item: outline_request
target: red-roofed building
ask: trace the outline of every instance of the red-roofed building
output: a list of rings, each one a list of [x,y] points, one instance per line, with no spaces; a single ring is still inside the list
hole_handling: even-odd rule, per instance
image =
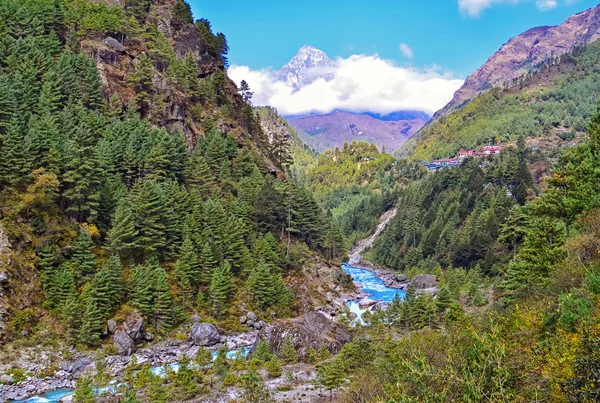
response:
[[[486,155],[494,154],[498,154],[501,152],[502,148],[501,146],[486,146],[484,147],[483,148],[483,153]]]

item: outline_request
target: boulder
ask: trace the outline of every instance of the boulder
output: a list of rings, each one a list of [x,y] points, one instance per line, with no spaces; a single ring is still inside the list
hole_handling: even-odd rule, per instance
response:
[[[239,318],[240,324],[245,324],[247,320],[247,316],[245,315],[243,315]]]
[[[69,371],[72,375],[74,379],[77,379],[80,375],[84,374],[87,370],[93,366],[93,359],[89,357],[84,357],[80,359],[79,359],[73,363],[69,369]]]
[[[259,321],[255,323],[254,326],[255,329],[260,330],[266,327],[267,324],[263,321]]]
[[[333,354],[339,352],[343,345],[352,340],[351,335],[346,327],[330,320],[320,312],[310,312],[299,318],[284,320],[276,322],[268,326],[260,331],[252,350],[255,351],[260,341],[266,341],[269,345],[271,353],[277,354],[280,352],[286,338],[290,337],[298,354],[300,361],[306,362],[308,358],[308,354],[310,347],[316,350],[324,343]]]
[[[111,37],[107,37],[104,42],[108,47],[114,50],[119,52],[123,52],[126,50],[124,45],[120,43],[117,39]]]
[[[377,302],[372,308],[373,311],[387,311],[389,308],[390,304],[386,302],[380,301],[381,302]]]
[[[133,339],[125,332],[121,330],[117,330],[113,337],[113,341],[119,355],[125,356],[129,356],[135,352],[135,343]]]
[[[8,274],[5,272],[0,272],[0,284],[3,284],[8,282]]]
[[[153,341],[155,336],[154,337],[153,333],[147,332],[145,332],[144,336],[144,340],[148,341],[150,341],[148,342]]]
[[[145,333],[144,330],[144,319],[136,311],[128,316],[123,325],[123,329],[127,334],[133,341],[138,342],[143,341]]]
[[[377,301],[371,299],[367,297],[365,297],[359,301],[359,308],[361,309],[365,309],[377,304]]]
[[[115,332],[117,328],[117,324],[116,321],[112,320],[108,320],[107,322],[107,326],[108,330],[110,333],[114,333]]]
[[[418,274],[411,280],[410,284],[418,290],[425,289],[433,288],[437,286],[437,281],[435,275],[427,274]]]
[[[198,314],[194,314],[191,319],[192,323],[199,323],[201,319],[199,315]]]
[[[407,276],[403,274],[397,274],[395,278],[396,281],[399,282],[403,282],[407,281]]]
[[[253,323],[257,321],[258,319],[256,314],[252,312],[248,312],[248,314],[246,316],[248,321],[252,321]]]
[[[196,323],[192,325],[190,334],[191,338],[195,345],[200,346],[212,346],[220,342],[220,336],[215,326],[209,323]]]
[[[4,375],[0,375],[0,384],[7,385],[12,385],[14,382],[14,380],[12,376],[8,374],[2,374]]]

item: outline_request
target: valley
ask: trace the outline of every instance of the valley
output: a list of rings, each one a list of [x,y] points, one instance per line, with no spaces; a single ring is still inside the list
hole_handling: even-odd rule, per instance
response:
[[[365,32],[338,26],[322,42],[334,57],[307,45],[279,70],[235,65],[245,57],[280,62],[285,52],[270,59],[268,53],[315,37],[325,19],[329,4],[285,14],[257,5],[233,4],[221,15],[218,2],[198,5],[181,0],[92,1],[88,0],[0,0],[0,402],[147,403],[191,402],[256,403],[287,402],[599,402],[600,334],[600,40],[600,5],[565,18],[561,16],[578,4],[557,3],[542,11],[540,3],[450,5],[457,16],[441,11],[440,24],[481,41],[489,24],[471,20],[506,6],[563,19],[562,25],[534,27],[509,40],[464,82],[451,101],[430,118],[431,104],[441,106],[461,81],[437,66],[426,69],[420,51],[450,61],[446,53],[415,42],[393,42],[394,58],[390,57],[388,39],[379,34],[381,53],[364,54],[374,31],[387,22],[378,10],[354,9],[351,1],[334,13],[361,19]],[[390,16],[419,5],[389,3],[384,12]],[[258,101],[288,99],[283,117],[276,107]],[[428,15],[423,8],[411,14],[416,22]],[[229,38],[215,27],[229,27],[234,34]]]

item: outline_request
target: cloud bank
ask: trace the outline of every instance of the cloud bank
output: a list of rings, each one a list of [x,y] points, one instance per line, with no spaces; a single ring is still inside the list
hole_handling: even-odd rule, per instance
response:
[[[543,11],[549,10],[555,8],[559,5],[559,0],[458,0],[459,9],[461,13],[473,17],[477,17],[486,9],[498,4],[515,4],[526,1],[534,1],[538,8]],[[574,0],[564,0],[563,2],[567,4],[572,3]]]
[[[245,66],[231,66],[228,75],[238,84],[245,79],[254,93],[252,101],[253,105],[269,105],[277,108],[280,113],[287,116],[304,114],[313,112],[328,113],[337,110],[346,110],[356,112],[371,112],[385,114],[402,110],[418,110],[431,114],[443,107],[450,101],[455,91],[463,84],[463,80],[454,78],[450,73],[441,73],[438,68],[420,69],[396,66],[393,62],[381,58],[377,55],[354,55],[347,58],[338,58],[327,72],[333,78],[327,81],[320,78],[296,91],[277,79],[277,73],[272,70],[252,70]]]

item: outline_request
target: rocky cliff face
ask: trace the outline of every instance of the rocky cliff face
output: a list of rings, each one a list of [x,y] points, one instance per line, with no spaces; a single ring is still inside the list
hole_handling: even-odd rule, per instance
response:
[[[436,115],[446,114],[459,107],[481,93],[493,88],[512,84],[514,80],[535,69],[536,66],[544,62],[551,60],[571,51],[574,47],[589,44],[600,38],[600,5],[593,8],[577,14],[569,18],[561,25],[549,27],[548,26],[533,28],[511,39],[489,58],[486,63],[470,76],[466,80],[463,86],[456,92],[452,101]]]

